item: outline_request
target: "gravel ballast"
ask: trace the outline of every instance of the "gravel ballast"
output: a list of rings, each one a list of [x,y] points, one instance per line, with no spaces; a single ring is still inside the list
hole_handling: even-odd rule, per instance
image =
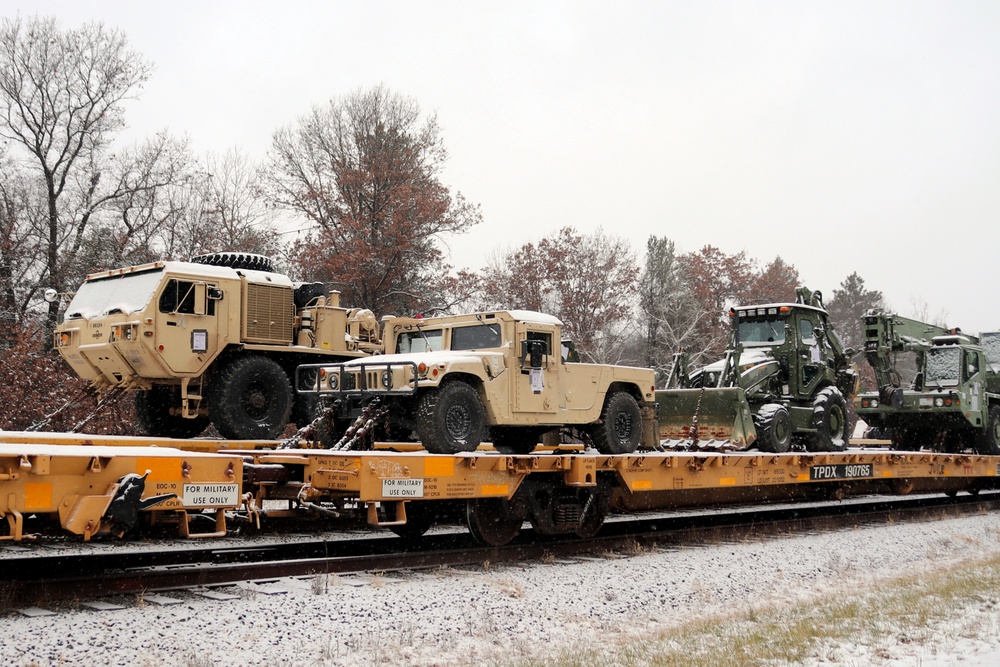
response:
[[[216,601],[188,591],[164,593],[181,602],[167,606],[133,598],[106,598],[125,607],[118,610],[58,609],[54,616],[28,617],[18,613],[7,614],[0,663],[15,665],[479,665],[547,658],[567,652],[614,652],[631,643],[696,619],[720,616],[753,608],[807,603],[828,595],[870,590],[902,574],[928,572],[1000,554],[1000,512],[981,515],[808,534],[579,560],[368,575],[280,581],[262,586],[229,586],[214,590],[237,597]],[[895,654],[870,655],[850,643],[833,652],[855,665],[904,665],[988,664],[997,654],[998,610],[981,609],[984,636],[969,641],[895,646]]]

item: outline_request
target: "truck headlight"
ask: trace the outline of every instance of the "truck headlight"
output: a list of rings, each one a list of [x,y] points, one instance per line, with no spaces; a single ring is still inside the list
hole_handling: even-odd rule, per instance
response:
[[[384,389],[391,389],[392,385],[392,374],[390,370],[386,370],[382,372],[380,380],[381,380],[381,384]]]
[[[339,385],[339,381],[338,376],[334,374],[330,374],[327,379],[329,389],[334,390],[338,389]]]
[[[944,399],[940,397],[936,397],[934,401],[934,405],[937,407],[942,407],[944,404]]]
[[[870,402],[870,407],[875,408],[879,407],[879,403],[878,399],[877,399],[872,398]]]

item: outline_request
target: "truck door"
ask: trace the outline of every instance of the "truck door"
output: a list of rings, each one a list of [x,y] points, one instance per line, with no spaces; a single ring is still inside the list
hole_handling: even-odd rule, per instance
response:
[[[208,298],[209,285],[202,281],[170,278],[158,296],[155,347],[162,360],[171,371],[178,374],[196,374],[202,372],[216,355],[218,344],[218,325],[215,313],[217,301]]]
[[[818,337],[816,333],[816,323],[809,314],[803,313],[798,316],[797,339],[796,343],[798,368],[797,377],[799,397],[807,397],[813,394],[817,385],[823,377],[823,355]]]
[[[556,413],[560,406],[559,365],[561,361],[561,344],[555,335],[555,327],[535,324],[517,323],[515,342],[518,358],[513,369],[514,411],[520,413]]]

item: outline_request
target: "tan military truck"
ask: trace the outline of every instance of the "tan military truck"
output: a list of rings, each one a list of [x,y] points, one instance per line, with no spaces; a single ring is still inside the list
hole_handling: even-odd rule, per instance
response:
[[[223,437],[234,439],[267,439],[277,437],[291,420],[298,424],[309,422],[315,400],[294,395],[289,381],[298,365],[319,360],[341,360],[364,356],[381,349],[378,323],[371,311],[339,308],[339,293],[326,294],[321,283],[294,284],[288,277],[276,272],[269,258],[245,253],[216,253],[193,258],[190,262],[159,262],[90,274],[65,309],[64,321],[54,331],[54,346],[80,377],[90,381],[101,392],[116,388],[135,392],[136,416],[150,435],[183,438],[194,437],[212,422]]]
[[[654,396],[654,372],[650,369],[571,362],[565,359],[559,319],[542,313],[514,310],[425,318],[384,318],[382,324],[386,355],[334,364],[315,364],[299,368],[296,386],[300,392],[367,401],[379,398],[388,409],[390,435],[415,434],[430,453],[454,453],[474,450],[488,437],[499,452],[514,454],[531,452],[544,432],[571,425],[589,436],[598,450],[609,454],[633,452],[641,443],[651,447],[658,445]]]

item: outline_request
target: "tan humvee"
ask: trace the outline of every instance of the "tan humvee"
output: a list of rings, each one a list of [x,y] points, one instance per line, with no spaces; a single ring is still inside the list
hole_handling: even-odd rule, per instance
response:
[[[580,427],[604,454],[633,452],[641,443],[656,446],[654,372],[649,369],[569,362],[571,344],[561,341],[561,322],[555,317],[530,311],[499,311],[443,317],[382,319],[386,355],[336,364],[318,364],[300,367],[296,386],[303,392],[366,400],[379,396],[389,409],[390,435],[414,432],[429,452],[450,453],[475,450],[488,434],[497,450],[506,453],[530,453],[543,433],[564,426]]]
[[[295,284],[286,276],[273,272],[268,258],[250,254],[216,253],[184,262],[161,262],[90,274],[72,299],[54,335],[54,345],[79,376],[90,381],[101,392],[115,387],[135,391],[136,416],[150,435],[192,438],[212,422],[224,437],[235,439],[270,439],[282,433],[289,421],[307,423],[312,417],[312,404],[306,396],[296,400],[289,381],[298,365],[322,359],[341,360],[364,356],[381,349],[378,322],[370,311],[339,308],[339,293],[325,294],[321,283]]]

